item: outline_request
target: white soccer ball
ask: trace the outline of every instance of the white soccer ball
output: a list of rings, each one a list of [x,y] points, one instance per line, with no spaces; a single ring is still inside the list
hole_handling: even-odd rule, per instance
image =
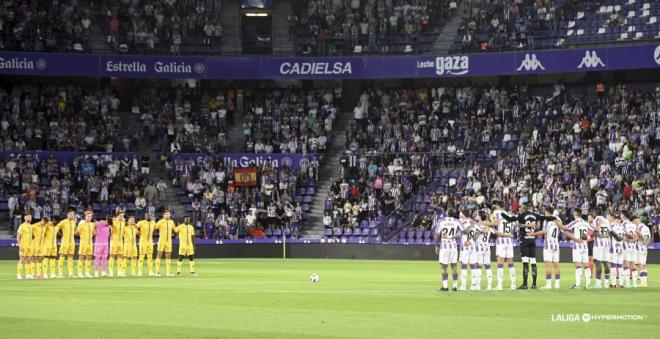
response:
[[[309,278],[310,282],[313,282],[314,283],[319,281],[320,279],[319,275],[315,273],[313,273]]]

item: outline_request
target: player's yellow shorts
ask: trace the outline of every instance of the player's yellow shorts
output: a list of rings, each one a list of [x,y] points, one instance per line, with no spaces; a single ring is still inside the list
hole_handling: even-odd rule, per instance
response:
[[[63,243],[60,245],[59,254],[62,255],[69,255],[73,256],[75,253],[75,243]]]
[[[49,245],[50,246],[45,246],[42,248],[43,254],[43,256],[49,257],[53,257],[57,256],[58,252],[57,250],[57,246],[53,246]]]
[[[27,246],[21,246],[23,247],[19,247],[19,256],[22,257],[31,257],[33,252],[31,247]]]
[[[121,243],[111,243],[110,246],[110,254],[111,256],[116,255],[123,255],[123,244]]]
[[[36,257],[40,257],[44,256],[43,246],[37,246],[37,247],[32,249],[32,255]]]
[[[144,255],[153,256],[153,243],[141,243],[139,246],[139,253],[141,256]]]
[[[93,254],[93,245],[89,244],[81,244],[79,247],[78,255],[88,256],[92,256]]]
[[[160,242],[160,240],[157,247],[157,251],[160,252],[172,253],[172,244],[171,242],[165,243],[167,242]]]
[[[192,246],[186,246],[184,247],[179,247],[179,251],[178,255],[181,256],[190,256],[194,255],[194,247]]]
[[[123,256],[128,257],[137,257],[137,246],[133,245],[134,246],[124,246],[123,249]]]

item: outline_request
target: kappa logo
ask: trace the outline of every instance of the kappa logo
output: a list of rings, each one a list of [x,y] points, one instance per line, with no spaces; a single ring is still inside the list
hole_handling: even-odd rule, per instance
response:
[[[586,52],[585,50],[585,55],[582,59],[581,63],[577,66],[578,70],[584,68],[582,67],[589,68],[605,67],[605,65],[598,55],[596,51],[594,50],[591,51],[587,50]]]
[[[524,58],[520,65],[517,69],[517,71],[520,71],[524,69],[524,71],[534,71],[540,68],[541,70],[545,70],[545,68],[538,59],[536,55],[537,54],[531,53],[533,54],[526,53]]]

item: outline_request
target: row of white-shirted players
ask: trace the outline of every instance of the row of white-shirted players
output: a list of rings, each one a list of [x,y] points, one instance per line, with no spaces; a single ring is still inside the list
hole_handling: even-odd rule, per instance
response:
[[[587,241],[589,234],[593,234],[594,240],[593,254],[595,273],[595,288],[638,287],[638,278],[642,287],[647,287],[647,276],[646,263],[648,246],[651,240],[651,231],[638,217],[625,212],[607,211],[603,217],[601,210],[596,209],[584,220],[579,208],[573,214],[574,220],[565,226],[557,216],[558,214],[552,207],[546,207],[543,214],[548,217],[554,216],[553,221],[543,221],[542,226],[526,234],[533,237],[543,236],[543,259],[545,263],[546,283],[543,289],[552,289],[552,269],[555,273],[554,288],[560,289],[559,242],[559,232],[563,233],[573,242],[572,259],[576,269],[575,274],[576,281],[572,288],[581,288],[583,274],[585,278],[585,288],[590,288],[592,275],[590,270]],[[471,290],[481,290],[483,269],[485,270],[487,279],[487,291],[492,289],[491,253],[490,238],[496,236],[495,245],[497,265],[497,283],[494,290],[502,290],[504,281],[504,262],[508,264],[512,291],[516,289],[516,272],[513,263],[513,231],[515,226],[528,230],[536,225],[515,225],[504,218],[506,214],[499,203],[494,203],[492,214],[481,210],[472,218],[469,212],[448,209],[446,218],[434,217],[433,225],[436,236],[436,249],[442,269],[442,291],[448,291],[448,266],[452,267],[453,290],[467,290],[467,266],[471,269]],[[460,289],[458,285],[457,261],[462,264]],[[460,259],[456,239],[461,237]],[[528,258],[530,264],[536,265],[536,258]]]

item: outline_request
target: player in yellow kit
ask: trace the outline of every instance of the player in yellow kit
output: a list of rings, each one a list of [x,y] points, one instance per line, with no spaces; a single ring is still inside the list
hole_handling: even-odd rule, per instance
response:
[[[159,233],[156,262],[155,261],[156,269],[156,276],[160,276],[160,261],[163,254],[166,258],[166,272],[167,276],[174,276],[171,272],[171,263],[172,241],[172,237],[175,224],[173,220],[171,220],[171,213],[166,209],[163,214],[163,218],[157,222],[156,229]]]
[[[58,266],[58,278],[63,278],[63,272],[64,258],[67,257],[68,278],[74,278],[74,267],[73,258],[75,251],[75,238],[74,240],[76,226],[75,223],[75,215],[73,210],[68,210],[67,214],[67,218],[59,222],[57,226],[57,230],[62,233],[61,244],[60,243]]]
[[[79,236],[80,241],[79,245],[77,270],[79,278],[91,278],[93,277],[91,273],[92,269],[93,241],[93,237],[95,233],[95,227],[92,221],[93,212],[89,210],[84,212],[84,220],[80,221],[76,229],[75,234]],[[85,268],[85,273],[83,276],[83,264]]]
[[[56,278],[57,276],[56,271],[57,249],[57,226],[53,224],[54,223],[47,218],[45,218],[41,221],[44,221],[44,232],[42,244],[43,255],[44,257],[43,264],[43,268],[44,278],[48,277],[48,273],[50,269],[50,278]]]
[[[142,276],[142,272],[144,261],[146,258],[149,276],[153,276],[153,234],[155,230],[155,222],[151,219],[151,215],[147,213],[145,220],[138,222],[137,226],[139,230],[139,249],[138,272],[138,276]]]
[[[111,228],[110,255],[108,270],[109,277],[113,277],[113,271],[115,260],[117,260],[118,274],[119,276],[120,269],[123,259],[123,239],[122,239],[126,223],[125,218],[125,211],[120,210],[117,215],[113,220]]]
[[[123,239],[124,240],[123,247],[123,259],[121,269],[121,276],[126,276],[126,270],[128,258],[132,259],[131,260],[131,270],[132,276],[136,276],[137,266],[137,248],[136,239],[138,232],[134,217],[131,215],[128,219],[128,225],[124,228]]]
[[[31,242],[32,252],[31,269],[34,274],[36,279],[41,279],[45,277],[42,274],[42,265],[44,253],[43,252],[43,241],[45,229],[45,225],[48,221],[48,217],[44,217],[42,220],[32,225],[32,244]]]
[[[25,265],[26,279],[32,279],[31,264],[32,248],[31,250],[32,240],[32,217],[30,213],[26,212],[23,218],[24,222],[19,227],[17,234],[17,241],[19,248],[19,261],[17,267],[17,279],[23,279],[22,274],[23,265]]]
[[[195,232],[194,227],[190,224],[190,220],[189,216],[184,218],[184,223],[176,227],[173,231],[178,235],[179,243],[179,247],[177,267],[177,275],[181,276],[182,263],[184,257],[189,257],[189,263],[190,271],[193,276],[196,276],[195,270],[194,255],[194,251],[195,247],[194,244]]]

